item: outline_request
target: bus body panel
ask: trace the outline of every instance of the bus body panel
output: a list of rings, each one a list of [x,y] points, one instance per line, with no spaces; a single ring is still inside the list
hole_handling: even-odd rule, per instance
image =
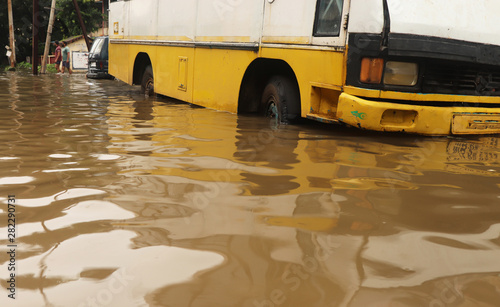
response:
[[[307,44],[311,43],[314,18],[316,7],[315,1],[294,1],[293,5],[288,1],[277,1],[272,4],[265,0],[265,5],[264,24],[262,36],[262,41],[266,43],[282,43],[303,44]],[[289,22],[293,19],[293,23]]]
[[[232,0],[220,1],[222,0],[214,1],[198,0],[196,27],[196,41],[203,42],[240,42],[245,43],[252,42],[259,43],[262,27],[262,22],[263,8],[262,1]]]
[[[153,70],[155,80],[155,84],[162,85],[155,88],[155,92],[187,102],[192,103],[193,101],[193,77],[195,53],[194,49],[192,48],[169,46],[152,46],[157,56],[156,63]]]
[[[500,45],[500,31],[498,14],[500,11],[500,1],[496,0],[435,0],[431,1],[425,0],[414,0],[410,1],[392,0],[387,0],[390,16],[390,25],[391,33],[397,33],[446,38],[487,44]]]
[[[350,0],[350,7],[348,33],[372,33],[379,34],[383,32],[384,21],[383,0],[372,0],[368,1],[360,0]]]
[[[109,21],[109,25],[110,33],[109,32],[110,39],[118,39],[128,37],[129,7],[129,3],[124,1],[114,2],[110,3]]]
[[[109,43],[109,64],[108,68],[111,75],[120,80],[129,84],[132,84],[132,72],[135,56],[131,61],[129,54],[129,45],[123,44],[116,44]]]
[[[495,0],[478,0],[474,1],[462,0],[436,0],[432,1],[424,0],[405,1],[397,0],[350,0],[349,33],[366,33],[379,34],[383,32],[384,20],[384,1],[387,1],[389,18],[390,33],[405,34],[453,39],[495,45],[500,45],[500,32],[498,20],[498,12],[500,12],[500,2]]]
[[[142,0],[140,1],[129,1],[129,15],[134,17],[133,18],[129,18],[128,25],[127,24],[130,38],[146,39],[156,39],[159,14],[158,9],[158,0]],[[161,18],[164,18],[162,14]]]
[[[236,113],[238,110],[238,100],[240,86],[247,67],[257,58],[257,53],[252,51],[202,48],[195,48],[196,67],[194,73],[194,81],[195,87],[194,92],[193,103],[202,106]]]
[[[198,13],[196,9],[198,6],[198,0],[184,0],[180,1],[158,1],[158,8],[157,10],[159,15],[158,19],[157,34],[158,40],[175,41],[194,41],[196,33],[196,18]]]

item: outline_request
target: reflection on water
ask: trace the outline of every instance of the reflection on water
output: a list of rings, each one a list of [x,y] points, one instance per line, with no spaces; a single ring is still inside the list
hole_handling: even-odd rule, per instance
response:
[[[144,99],[137,89],[116,81],[90,80],[77,76],[33,76],[12,73],[0,75],[0,120],[0,250],[7,249],[7,195],[17,195],[17,301],[7,299],[8,253],[0,253],[0,306],[413,306],[497,306],[500,299],[500,145],[498,137],[423,137],[363,132],[351,129],[313,124],[277,127],[265,119],[243,116],[194,107],[164,98]]]

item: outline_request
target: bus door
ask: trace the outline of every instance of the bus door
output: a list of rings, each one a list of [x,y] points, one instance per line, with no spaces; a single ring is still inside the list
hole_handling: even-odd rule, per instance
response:
[[[313,36],[312,41],[313,45],[322,45],[342,47],[346,46],[346,37],[349,6],[349,0],[318,0],[316,6],[316,10],[313,31]]]
[[[350,0],[267,0],[265,4],[264,24],[263,31],[262,43],[274,43],[297,44],[332,46],[345,46],[347,17]]]

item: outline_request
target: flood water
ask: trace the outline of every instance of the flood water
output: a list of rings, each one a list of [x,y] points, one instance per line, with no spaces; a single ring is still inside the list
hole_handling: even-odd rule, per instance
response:
[[[0,306],[255,306],[347,306],[351,307],[380,306],[500,306],[500,139],[495,136],[469,137],[424,137],[409,135],[371,133],[347,128],[310,123],[293,126],[277,126],[272,120],[199,108],[166,98],[144,98],[136,88],[114,80],[87,80],[82,76],[32,76],[18,72],[0,75]],[[8,241],[8,195],[15,195],[16,241]],[[15,242],[15,300],[9,298],[9,286],[10,245]]]

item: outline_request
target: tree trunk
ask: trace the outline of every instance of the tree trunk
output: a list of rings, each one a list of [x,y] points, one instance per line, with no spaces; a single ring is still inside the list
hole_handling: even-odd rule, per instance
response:
[[[11,50],[10,63],[11,67],[15,68],[16,64],[16,60],[15,43],[14,29],[13,22],[12,1],[13,0],[8,0],[8,14],[9,26],[10,46]]]
[[[39,20],[38,22],[39,14],[39,1],[37,0],[33,0],[33,21],[32,42],[32,74],[37,76],[38,72],[38,45]]]
[[[55,12],[56,0],[52,0],[51,8],[50,12],[49,23],[47,33],[43,58],[42,62],[41,73],[44,74],[46,73],[46,68],[49,50],[50,50],[50,44],[53,26],[55,18]]]

